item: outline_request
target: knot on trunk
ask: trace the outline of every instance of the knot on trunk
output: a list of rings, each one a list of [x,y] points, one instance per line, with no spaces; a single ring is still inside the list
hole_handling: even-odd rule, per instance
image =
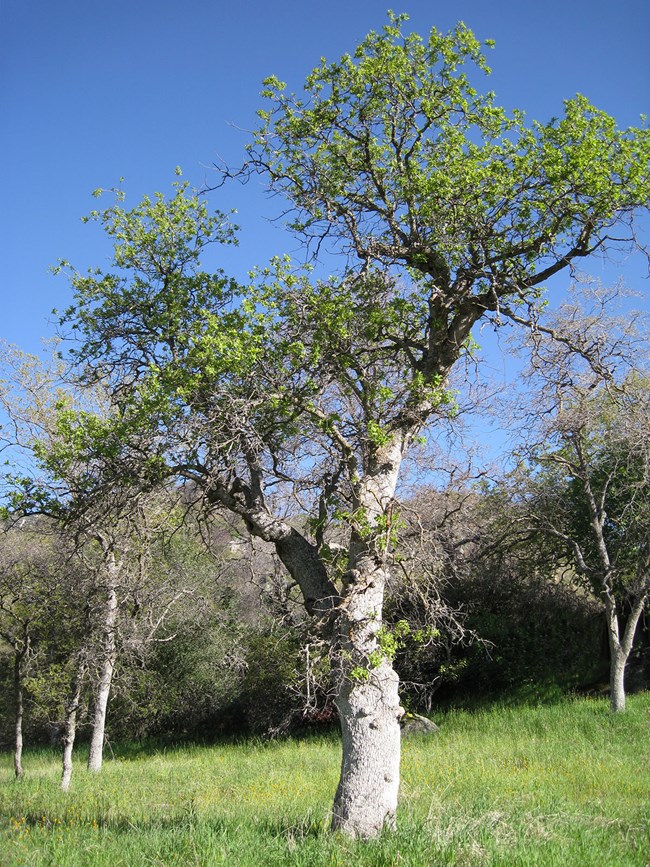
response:
[[[344,586],[348,586],[359,582],[361,575],[360,571],[355,569],[350,569],[343,574],[342,578],[342,582]]]

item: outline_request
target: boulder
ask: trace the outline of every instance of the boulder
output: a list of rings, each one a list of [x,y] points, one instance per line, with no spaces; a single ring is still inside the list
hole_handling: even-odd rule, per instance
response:
[[[402,735],[407,736],[413,734],[433,734],[439,731],[439,727],[434,722],[427,718],[418,714],[408,713],[402,717],[401,721]]]

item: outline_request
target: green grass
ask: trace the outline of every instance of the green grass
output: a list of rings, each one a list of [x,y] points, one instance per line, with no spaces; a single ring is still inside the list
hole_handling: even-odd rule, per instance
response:
[[[340,747],[335,736],[267,743],[253,742],[206,747],[126,748],[106,763],[100,776],[87,775],[80,756],[68,794],[58,791],[59,758],[46,750],[25,753],[26,779],[13,782],[10,755],[0,756],[0,866],[24,864],[72,867],[162,865],[373,865],[504,865],[560,865],[564,867],[621,867],[650,864],[650,693],[632,697],[625,715],[612,716],[605,701],[575,700],[540,706],[497,706],[473,712],[448,711],[436,718],[442,729],[433,739],[413,738],[404,742],[402,793],[398,829],[369,844],[354,843],[328,833],[328,813],[338,777]]]

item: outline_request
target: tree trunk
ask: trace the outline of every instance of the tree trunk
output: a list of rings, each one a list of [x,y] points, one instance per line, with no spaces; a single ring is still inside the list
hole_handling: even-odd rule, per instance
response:
[[[622,639],[619,639],[619,621],[616,605],[608,598],[606,602],[606,610],[608,621],[608,633],[610,652],[610,704],[612,712],[621,712],[625,710],[626,698],[624,681],[626,665],[632,649],[637,626],[648,596],[647,586],[648,582],[647,577],[633,605],[624,628]]]
[[[621,712],[625,710],[626,697],[624,683],[625,669],[627,660],[627,656],[619,646],[610,650],[611,657],[610,664],[610,704],[612,712]]]
[[[101,770],[103,759],[103,751],[107,708],[116,658],[116,640],[115,631],[118,609],[118,599],[115,584],[112,580],[108,592],[103,628],[104,635],[103,642],[103,655],[97,687],[95,692],[93,726],[87,767],[89,771],[96,772]]]
[[[24,661],[29,650],[29,638],[27,637],[21,650],[16,653],[14,665],[14,688],[15,710],[15,731],[14,754],[14,769],[16,778],[19,779],[23,777],[24,771],[22,764],[23,740],[23,729],[24,695],[23,685],[24,677]]]
[[[95,695],[93,725],[87,769],[92,772],[97,772],[101,770],[103,759],[103,750],[105,735],[105,728],[107,709],[115,663],[115,653],[104,659],[101,669],[99,681]]]
[[[76,732],[76,722],[84,676],[84,667],[80,665],[75,676],[74,691],[66,708],[63,724],[63,737],[62,776],[60,788],[65,791],[69,789],[72,773],[72,755]]]
[[[336,700],[342,731],[342,756],[341,775],[333,807],[332,828],[351,836],[365,839],[375,837],[385,828],[394,828],[400,778],[400,752],[401,734],[399,721],[403,713],[398,696],[398,677],[381,646],[382,613],[385,587],[388,573],[385,563],[390,533],[390,504],[394,495],[403,449],[403,439],[398,438],[374,454],[358,492],[362,524],[352,528],[347,586],[338,616],[338,680]]]
[[[611,593],[607,592],[604,599],[607,623],[607,627],[610,656],[610,704],[612,712],[619,712],[625,709],[624,673],[628,654],[621,645],[617,607],[615,600]]]
[[[342,731],[342,756],[341,775],[333,806],[332,828],[353,837],[368,838],[377,836],[383,828],[394,826],[400,777],[400,719],[403,713],[398,696],[398,678],[389,659],[381,652],[380,635],[384,590],[387,574],[385,562],[390,532],[390,505],[393,499],[404,449],[410,436],[409,431],[397,431],[385,445],[374,448],[364,468],[364,477],[355,484],[355,512],[361,515],[360,523],[352,519],[348,569],[344,581],[346,586],[342,595],[328,575],[327,565],[320,559],[317,547],[289,524],[272,516],[265,507],[259,481],[257,499],[253,494],[253,485],[248,489],[250,504],[245,504],[222,485],[208,491],[210,501],[224,506],[242,517],[252,534],[273,543],[280,559],[301,589],[307,612],[319,622],[324,634],[332,637],[336,686],[336,700]]]
[[[377,635],[380,627],[384,575],[376,575],[376,581],[354,589],[346,598],[340,620],[338,685],[336,699],[342,734],[342,756],[341,775],[333,806],[332,828],[353,837],[368,838],[377,836],[384,827],[394,828],[400,777],[400,718],[403,713],[398,696],[398,678],[389,659],[382,655]]]

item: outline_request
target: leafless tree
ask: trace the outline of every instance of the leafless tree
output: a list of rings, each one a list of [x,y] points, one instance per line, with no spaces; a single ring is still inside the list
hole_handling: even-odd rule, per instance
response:
[[[606,617],[611,661],[610,688],[612,710],[619,711],[625,708],[624,673],[638,624],[650,592],[650,420],[649,335],[647,319],[629,309],[616,316],[615,309],[622,299],[621,291],[589,286],[575,289],[573,298],[553,317],[545,317],[536,322],[527,340],[533,356],[525,380],[530,391],[521,417],[527,433],[519,447],[520,467],[511,477],[513,497],[519,502],[521,524],[555,541],[555,560],[571,570],[602,604]]]

